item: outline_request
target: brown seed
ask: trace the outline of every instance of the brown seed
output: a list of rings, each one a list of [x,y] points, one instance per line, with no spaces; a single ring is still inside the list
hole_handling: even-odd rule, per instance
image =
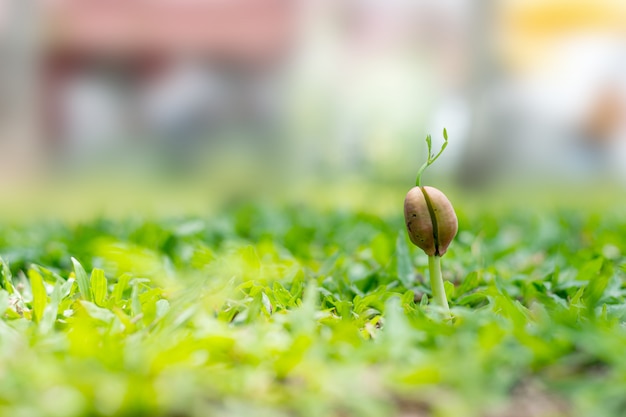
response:
[[[458,230],[458,221],[451,203],[443,193],[434,187],[425,186],[423,187],[414,187],[407,193],[404,204],[405,221],[410,239],[414,244],[422,249],[428,256],[443,256]]]

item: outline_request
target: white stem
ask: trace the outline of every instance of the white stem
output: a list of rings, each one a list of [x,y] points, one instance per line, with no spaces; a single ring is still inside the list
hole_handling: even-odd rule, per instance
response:
[[[449,312],[449,308],[445,292],[444,284],[441,269],[441,256],[429,256],[429,267],[431,288],[434,302]]]

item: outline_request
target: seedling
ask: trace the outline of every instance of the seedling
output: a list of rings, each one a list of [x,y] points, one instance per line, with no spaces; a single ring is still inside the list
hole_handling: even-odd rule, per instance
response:
[[[445,128],[443,134],[444,142],[438,154],[432,154],[432,140],[429,134],[426,139],[428,150],[428,159],[419,169],[416,180],[416,186],[410,189],[406,196],[404,203],[404,209],[405,221],[411,242],[420,248],[428,255],[431,289],[434,302],[445,310],[449,311],[441,270],[441,258],[446,252],[449,245],[458,231],[458,221],[452,205],[444,193],[433,187],[421,185],[421,177],[426,168],[436,161],[448,145],[448,136]]]

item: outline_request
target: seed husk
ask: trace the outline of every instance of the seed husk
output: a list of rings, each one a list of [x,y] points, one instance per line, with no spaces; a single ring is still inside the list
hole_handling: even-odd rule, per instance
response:
[[[443,256],[458,230],[458,221],[453,206],[445,195],[439,190],[433,187],[428,186],[416,187],[410,189],[405,198],[404,209],[405,221],[410,239],[415,245],[419,247],[429,256]]]

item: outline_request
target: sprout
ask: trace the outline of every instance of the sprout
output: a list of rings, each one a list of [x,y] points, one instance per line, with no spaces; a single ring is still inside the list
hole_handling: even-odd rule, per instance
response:
[[[426,168],[432,164],[442,153],[448,145],[447,132],[444,128],[443,135],[445,141],[440,151],[435,156],[432,152],[432,143],[430,135],[426,138],[428,149],[428,159],[419,169],[416,181],[416,186],[410,189],[406,196],[404,203],[405,222],[411,242],[423,250],[429,256],[429,267],[431,287],[433,298],[436,303],[447,311],[449,311],[441,270],[441,258],[446,252],[449,245],[458,231],[458,221],[452,205],[444,193],[434,187],[426,186],[421,186],[421,177]]]

